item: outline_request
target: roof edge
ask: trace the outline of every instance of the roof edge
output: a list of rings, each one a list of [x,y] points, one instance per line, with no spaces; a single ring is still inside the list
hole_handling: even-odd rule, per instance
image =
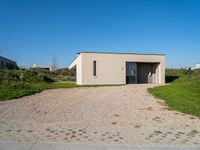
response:
[[[113,52],[92,52],[84,51],[80,51],[82,52],[78,52],[77,54],[86,53],[91,53],[104,54],[118,54],[131,55],[152,55],[165,56],[165,54],[151,54],[137,53],[127,53]]]
[[[14,63],[16,63],[16,61],[10,59],[3,56],[0,56],[0,58],[1,58],[5,59]]]
[[[69,66],[80,56],[80,52],[79,54],[78,52],[76,56],[68,66],[69,69]]]

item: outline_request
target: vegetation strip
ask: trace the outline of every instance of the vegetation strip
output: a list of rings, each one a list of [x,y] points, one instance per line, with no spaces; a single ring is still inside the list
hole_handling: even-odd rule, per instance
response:
[[[0,73],[0,83],[1,81],[0,88],[0,101],[10,100],[11,99],[18,98],[40,92],[47,89],[67,88],[82,87],[90,87],[109,86],[117,86],[115,85],[88,85],[82,86],[75,84],[75,82],[67,80],[72,77],[68,77],[66,81],[66,75],[64,75],[60,76],[54,73],[50,72],[39,71],[23,70],[1,70]]]
[[[149,89],[149,92],[155,96],[157,98],[165,100],[166,103],[171,109],[179,111],[185,113],[200,117],[200,71],[192,71],[191,74],[183,74],[182,76],[178,76],[178,79],[177,79],[171,83],[170,84]]]

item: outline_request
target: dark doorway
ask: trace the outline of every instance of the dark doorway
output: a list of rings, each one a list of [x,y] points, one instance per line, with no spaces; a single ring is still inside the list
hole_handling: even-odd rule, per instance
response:
[[[158,65],[157,63],[137,63],[137,83],[152,83],[156,82],[154,81],[156,74],[156,69]]]
[[[136,84],[137,82],[137,63],[131,62],[126,62],[126,84]]]

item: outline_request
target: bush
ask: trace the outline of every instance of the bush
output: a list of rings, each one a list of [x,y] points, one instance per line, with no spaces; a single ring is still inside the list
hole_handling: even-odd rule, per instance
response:
[[[54,82],[54,80],[48,77],[43,73],[39,73],[37,77],[38,79],[38,81],[47,82],[47,83]]]
[[[74,68],[70,70],[67,68],[61,68],[63,69],[59,69],[55,71],[56,76],[57,74],[57,79],[60,80],[65,80],[65,81],[69,79],[71,81],[75,81],[76,79],[76,69]]]
[[[190,71],[187,69],[179,68],[181,69],[171,68],[166,68],[166,76],[178,76],[178,77],[190,74]]]
[[[55,73],[37,70],[38,71],[32,70],[0,70],[0,101],[14,98],[18,98],[23,96],[32,94],[38,92],[39,92],[45,89],[54,88],[61,88],[76,87],[76,84],[71,82],[69,83],[62,83],[62,84],[54,82],[54,80],[57,76],[56,77]],[[70,79],[65,76],[64,77],[67,81],[67,79]],[[63,79],[63,76],[62,77],[61,79]]]
[[[42,82],[53,82],[55,81],[46,75],[48,74],[43,73],[39,73],[35,71],[29,70],[1,70],[0,73],[0,81],[1,83],[5,82],[6,83],[17,82],[21,81],[19,82],[29,82],[33,83]]]
[[[166,83],[175,82],[173,81],[182,82],[186,82],[192,80],[200,80],[200,70],[196,70],[186,69],[180,68],[182,69],[166,69]]]
[[[184,76],[183,76],[172,82],[175,83],[181,83],[192,82],[196,82],[200,81],[196,76],[188,75]]]

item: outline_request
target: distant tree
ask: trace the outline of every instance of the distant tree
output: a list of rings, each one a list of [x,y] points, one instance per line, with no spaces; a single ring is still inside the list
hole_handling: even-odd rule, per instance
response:
[[[73,68],[69,70],[68,73],[69,76],[76,76],[76,68]]]
[[[54,72],[57,68],[59,66],[57,65],[58,61],[58,60],[56,56],[54,56],[52,60],[52,68]]]

